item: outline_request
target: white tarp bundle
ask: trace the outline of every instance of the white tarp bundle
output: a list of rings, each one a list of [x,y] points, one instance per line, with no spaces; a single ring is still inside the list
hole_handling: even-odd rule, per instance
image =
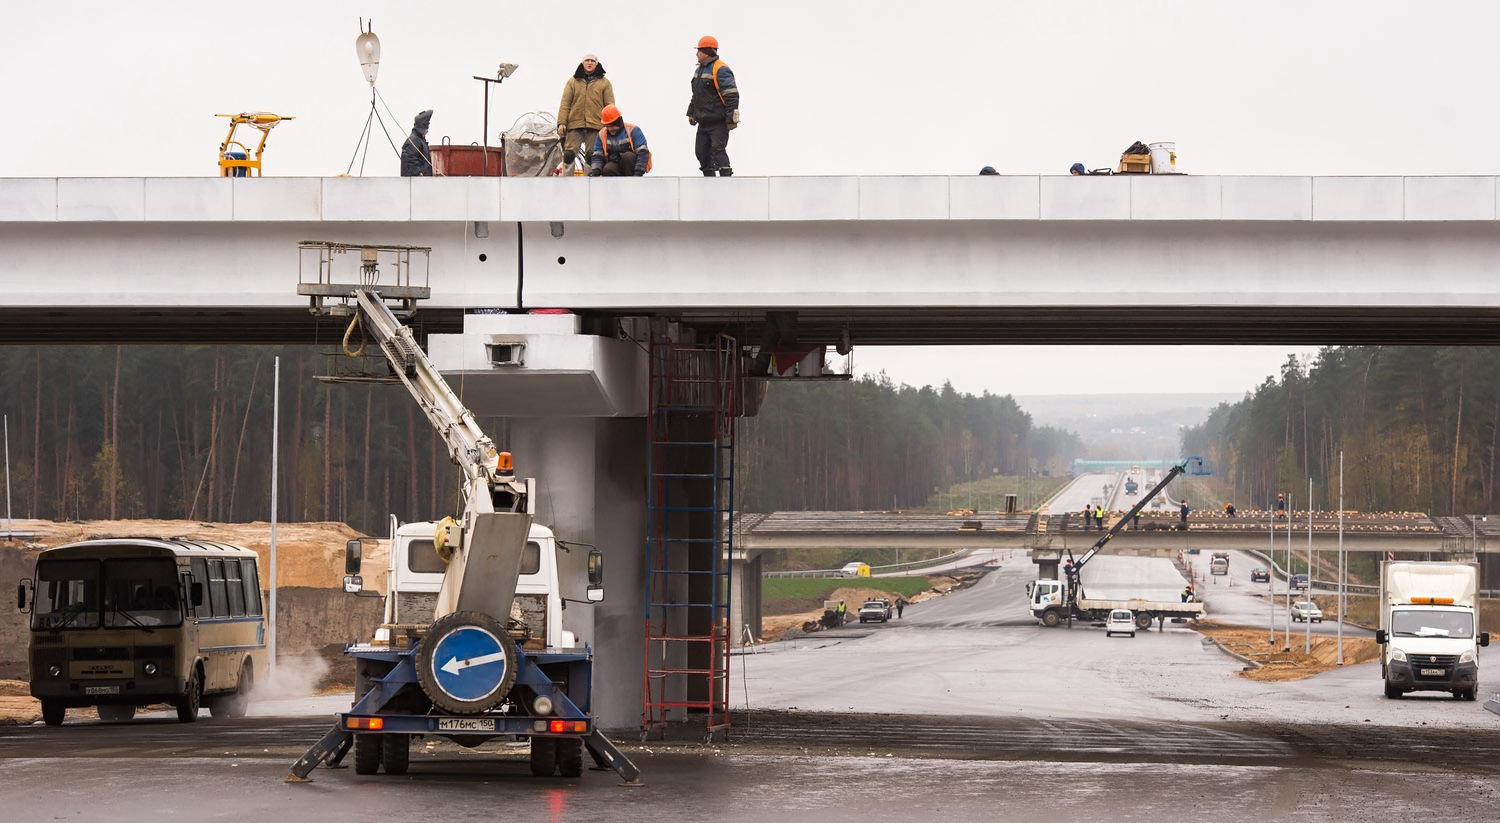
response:
[[[553,174],[561,162],[562,152],[555,119],[552,114],[544,112],[532,112],[519,117],[509,130],[502,133],[507,174],[511,176],[547,176]]]

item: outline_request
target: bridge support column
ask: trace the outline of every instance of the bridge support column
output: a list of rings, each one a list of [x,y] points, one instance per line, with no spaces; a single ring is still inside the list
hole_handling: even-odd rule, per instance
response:
[[[1062,554],[1060,550],[1054,549],[1032,549],[1031,556],[1033,563],[1037,565],[1039,579],[1059,580],[1061,558]]]
[[[594,648],[596,667],[594,709],[604,729],[638,729],[642,702],[643,662],[642,633],[645,617],[643,597],[645,515],[642,500],[645,483],[645,421],[640,418],[510,419],[505,445],[514,455],[519,475],[539,478],[536,522],[551,527],[559,540],[596,546],[605,557],[605,600],[597,604],[566,602],[562,625]],[[585,600],[587,546],[560,553],[560,585],[565,598]]]
[[[758,641],[761,635],[763,614],[762,599],[762,555],[759,551],[737,549],[732,560],[732,584],[730,616],[731,644],[737,647],[745,645],[746,634]]]

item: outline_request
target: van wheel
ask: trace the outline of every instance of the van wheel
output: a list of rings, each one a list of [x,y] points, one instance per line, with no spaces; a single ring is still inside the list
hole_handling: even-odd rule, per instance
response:
[[[203,689],[200,670],[196,666],[189,678],[184,695],[176,701],[177,714],[179,721],[187,723],[196,721],[201,707]]]
[[[1452,694],[1455,699],[1462,700],[1472,701],[1476,699],[1476,695],[1477,687],[1475,688],[1461,689],[1453,690]]]
[[[1055,627],[1060,624],[1061,619],[1056,611],[1046,611],[1043,615],[1041,619],[1043,625],[1047,627]]]
[[[354,735],[353,749],[355,774],[368,775],[377,773],[382,760],[384,735],[378,734],[363,733]]]
[[[101,720],[107,722],[122,722],[132,720],[137,710],[134,705],[125,705],[113,704],[111,705],[101,705],[97,707],[98,713]]]
[[[1385,697],[1389,699],[1398,699],[1402,697],[1403,693],[1400,688],[1387,683],[1384,688]]]
[[[66,709],[65,705],[58,701],[43,700],[42,703],[42,715],[44,723],[49,726],[59,726],[63,724],[66,713]]]
[[[561,738],[556,740],[556,762],[559,775],[565,778],[577,778],[581,776],[583,765],[583,748],[581,739],[573,738]]]
[[[381,745],[381,758],[384,770],[389,775],[402,775],[407,773],[409,765],[411,736],[403,734],[383,734]]]
[[[210,707],[211,715],[216,718],[241,718],[247,715],[249,700],[249,695],[253,688],[253,668],[247,661],[242,669],[240,677],[234,692],[230,694],[221,696],[214,700]]]
[[[554,738],[533,736],[530,740],[530,767],[532,775],[538,777],[549,777],[554,774],[557,764],[557,740]]]

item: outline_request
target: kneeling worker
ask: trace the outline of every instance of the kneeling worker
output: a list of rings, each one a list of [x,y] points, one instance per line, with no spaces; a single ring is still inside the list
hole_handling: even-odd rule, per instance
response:
[[[594,143],[591,164],[590,176],[643,176],[652,169],[651,154],[644,135],[638,127],[624,121],[620,110],[613,104],[602,109],[601,120],[603,124]]]

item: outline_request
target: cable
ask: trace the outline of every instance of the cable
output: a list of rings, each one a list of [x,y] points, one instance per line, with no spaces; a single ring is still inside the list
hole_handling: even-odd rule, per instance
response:
[[[342,347],[345,354],[352,358],[357,358],[363,356],[368,341],[361,328],[361,336],[359,348],[355,351],[351,351],[349,345],[350,338],[355,328],[360,325],[358,312],[350,316],[351,320],[343,336],[342,343]]]

